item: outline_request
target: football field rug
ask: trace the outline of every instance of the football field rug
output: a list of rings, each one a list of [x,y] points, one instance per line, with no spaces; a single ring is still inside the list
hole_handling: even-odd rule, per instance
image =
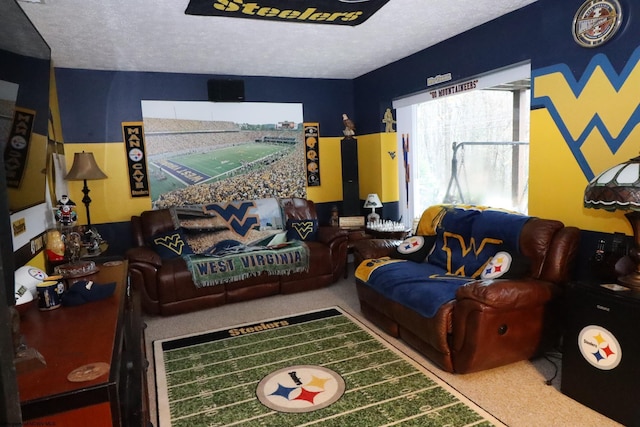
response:
[[[489,426],[502,424],[413,361],[348,314],[335,307],[328,309],[154,342],[159,427],[176,426],[332,426]]]

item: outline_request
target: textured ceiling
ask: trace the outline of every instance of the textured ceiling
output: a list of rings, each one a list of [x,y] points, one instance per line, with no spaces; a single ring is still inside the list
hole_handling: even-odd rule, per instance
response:
[[[351,79],[421,50],[462,32],[529,4],[537,0],[391,0],[365,22],[355,27],[350,26],[264,21],[224,17],[184,15],[189,0],[40,0],[34,3],[21,0],[19,4],[50,46],[55,67],[104,70],[144,71],[238,75]]]

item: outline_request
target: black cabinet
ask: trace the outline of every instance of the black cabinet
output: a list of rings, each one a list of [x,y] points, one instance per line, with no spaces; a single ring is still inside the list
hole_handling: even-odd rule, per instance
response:
[[[361,214],[359,194],[359,186],[358,155],[357,140],[354,138],[343,138],[341,142],[342,176],[343,184],[343,211],[340,216],[357,216]]]
[[[619,422],[629,426],[640,426],[640,407],[637,401],[640,391],[640,341],[637,333],[640,322],[640,293],[611,284],[604,285],[598,284],[571,283],[567,293],[567,321],[563,347],[561,391],[575,400]]]

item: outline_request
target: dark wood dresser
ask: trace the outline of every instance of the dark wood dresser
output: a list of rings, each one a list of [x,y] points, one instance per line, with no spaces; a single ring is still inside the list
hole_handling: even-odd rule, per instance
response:
[[[108,298],[70,307],[65,306],[49,311],[41,311],[34,306],[21,316],[21,331],[26,345],[38,351],[46,361],[46,365],[18,374],[18,382],[24,425],[87,426],[149,426],[148,397],[146,383],[146,363],[144,340],[144,325],[142,321],[139,299],[129,286],[126,260],[118,260],[98,264],[99,272],[86,278],[94,281],[96,285],[117,282],[114,294]],[[106,364],[108,372],[95,379],[74,383],[68,379],[68,374],[80,367],[94,364]]]

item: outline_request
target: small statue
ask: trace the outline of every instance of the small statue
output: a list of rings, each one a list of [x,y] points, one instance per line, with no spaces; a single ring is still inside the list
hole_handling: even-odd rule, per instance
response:
[[[343,123],[345,127],[343,131],[343,135],[344,134],[346,139],[352,139],[355,134],[355,125],[351,119],[346,114],[342,113]]]
[[[77,219],[77,215],[75,211],[76,204],[66,195],[62,195],[61,199],[58,201],[57,208],[55,215],[56,220],[64,226],[68,226],[73,224]]]
[[[383,118],[382,123],[385,123],[385,132],[394,132],[393,126],[396,122],[393,117],[393,115],[390,108],[387,108],[384,114]]]
[[[331,210],[331,214],[330,223],[331,226],[339,226],[339,215],[337,206],[333,206]]]

